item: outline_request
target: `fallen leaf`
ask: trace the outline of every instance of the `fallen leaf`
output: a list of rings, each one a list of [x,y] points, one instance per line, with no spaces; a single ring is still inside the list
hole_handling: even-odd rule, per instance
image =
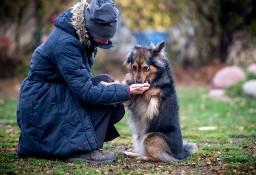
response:
[[[211,126],[207,126],[205,127],[200,127],[199,130],[202,131],[212,130],[216,130],[217,128],[218,127]]]

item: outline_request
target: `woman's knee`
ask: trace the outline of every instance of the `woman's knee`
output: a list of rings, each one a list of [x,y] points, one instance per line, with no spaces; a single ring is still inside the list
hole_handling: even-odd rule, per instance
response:
[[[110,119],[110,123],[112,124],[116,124],[117,123],[124,117],[125,113],[125,109],[123,105],[124,104],[120,104],[113,106],[112,110],[112,114]]]
[[[109,82],[114,82],[113,78],[107,74],[100,74],[99,76],[95,76],[91,78],[92,83],[96,85],[103,81],[104,82],[111,83]]]
[[[104,80],[101,81],[108,82],[114,82],[114,80],[110,75],[106,74],[102,74],[98,75]]]

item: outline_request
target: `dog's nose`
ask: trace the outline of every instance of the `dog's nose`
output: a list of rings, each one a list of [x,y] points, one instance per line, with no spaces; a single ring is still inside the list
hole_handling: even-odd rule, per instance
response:
[[[142,83],[142,79],[136,79],[136,83]]]

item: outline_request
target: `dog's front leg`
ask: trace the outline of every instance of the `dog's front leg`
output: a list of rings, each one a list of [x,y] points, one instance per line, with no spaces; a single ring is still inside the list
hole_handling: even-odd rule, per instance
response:
[[[150,101],[152,97],[157,96],[159,93],[160,95],[160,89],[156,88],[152,88],[148,89],[148,90],[144,92],[144,100],[149,103],[149,101]]]

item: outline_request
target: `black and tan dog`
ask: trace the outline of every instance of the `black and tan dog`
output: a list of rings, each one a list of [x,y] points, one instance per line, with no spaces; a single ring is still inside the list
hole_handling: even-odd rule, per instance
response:
[[[148,47],[135,46],[129,55],[125,63],[128,70],[125,78],[126,84],[130,85],[134,83],[142,83],[147,82],[150,84],[150,88],[141,95],[131,95],[130,99],[127,104],[129,125],[133,133],[133,143],[136,153],[129,152],[125,152],[128,156],[137,157],[137,159],[148,161],[157,161],[170,162],[185,159],[196,150],[196,145],[192,143],[188,143],[183,140],[181,130],[180,130],[178,105],[174,81],[169,62],[164,52],[165,43],[161,42],[156,47],[152,45]]]

